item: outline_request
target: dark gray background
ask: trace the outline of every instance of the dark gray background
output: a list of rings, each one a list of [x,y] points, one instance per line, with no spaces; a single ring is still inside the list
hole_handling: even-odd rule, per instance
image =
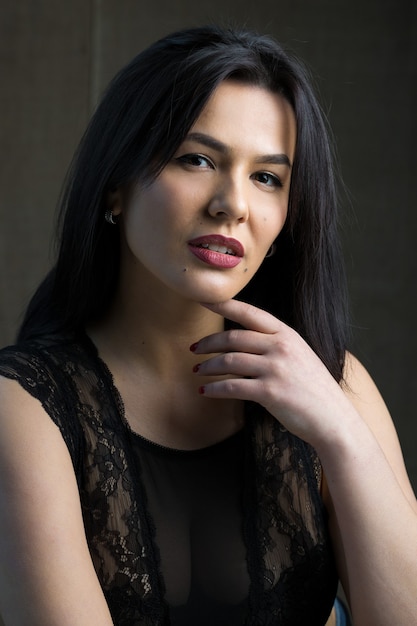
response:
[[[211,0],[207,2],[160,0],[145,2],[129,0],[2,0],[0,11],[0,124],[0,345],[11,342],[26,299],[49,266],[51,234],[56,202],[69,160],[104,84],[124,62],[153,40],[175,28],[215,21],[243,24],[274,35],[298,53],[312,69],[320,96],[335,133],[342,172],[349,194],[345,196],[344,241],[352,303],[354,334],[354,350],[372,373],[393,415],[413,483],[417,486],[417,420],[416,416],[417,362],[416,322],[417,316],[416,263],[417,221],[417,140],[416,117],[417,95],[417,4],[412,0],[357,0],[341,1],[279,0],[262,2]]]

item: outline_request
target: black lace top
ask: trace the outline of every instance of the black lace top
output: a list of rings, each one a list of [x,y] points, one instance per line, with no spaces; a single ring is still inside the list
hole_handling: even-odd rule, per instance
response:
[[[336,592],[337,578],[319,489],[321,469],[317,456],[311,447],[289,433],[262,408],[254,404],[247,404],[244,430],[225,441],[202,450],[186,452],[172,450],[152,443],[133,433],[125,419],[122,402],[109,371],[86,336],[77,338],[47,338],[0,351],[0,374],[16,380],[32,395],[38,399],[59,428],[71,454],[78,483],[86,534],[93,562],[116,626],[157,626],[194,624],[264,626],[323,626],[329,616]]]

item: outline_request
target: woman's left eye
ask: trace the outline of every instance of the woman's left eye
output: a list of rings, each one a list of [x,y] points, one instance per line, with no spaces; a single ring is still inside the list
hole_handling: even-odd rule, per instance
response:
[[[187,154],[177,157],[177,161],[196,167],[203,167],[214,168],[213,163],[206,157],[200,154],[191,153]]]
[[[260,183],[268,187],[275,188],[283,186],[280,179],[275,175],[268,172],[259,172],[255,174],[252,177]]]

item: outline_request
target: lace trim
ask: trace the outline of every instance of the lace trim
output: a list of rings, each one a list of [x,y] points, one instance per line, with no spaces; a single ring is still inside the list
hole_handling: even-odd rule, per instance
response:
[[[129,428],[125,418],[121,398],[107,367],[99,358],[92,342],[83,338],[81,342],[42,340],[33,345],[0,352],[0,373],[19,382],[29,393],[38,398],[60,429],[71,453],[76,470],[87,537],[93,561],[115,623],[120,626],[169,624],[168,608],[164,600],[164,586],[160,570],[160,557],[155,541],[155,528],[149,514],[142,479],[134,461]],[[260,407],[248,403],[245,430],[246,461],[244,530],[250,579],[248,626],[297,625],[308,622],[312,626],[324,624],[330,612],[336,591],[337,581],[319,489],[321,470],[317,455],[310,447],[291,435]]]

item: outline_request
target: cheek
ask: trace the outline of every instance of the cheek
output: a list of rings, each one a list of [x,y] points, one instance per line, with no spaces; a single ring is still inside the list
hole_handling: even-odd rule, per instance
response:
[[[154,183],[151,187],[140,192],[132,201],[125,212],[125,222],[127,238],[133,237],[146,239],[147,236],[156,234],[159,231],[161,235],[169,220],[170,214],[173,213],[177,204],[175,197],[171,190],[164,185]]]
[[[288,206],[286,202],[279,207],[275,206],[264,215],[261,228],[261,234],[258,233],[258,240],[261,246],[267,251],[280,233],[286,221],[288,210]]]

